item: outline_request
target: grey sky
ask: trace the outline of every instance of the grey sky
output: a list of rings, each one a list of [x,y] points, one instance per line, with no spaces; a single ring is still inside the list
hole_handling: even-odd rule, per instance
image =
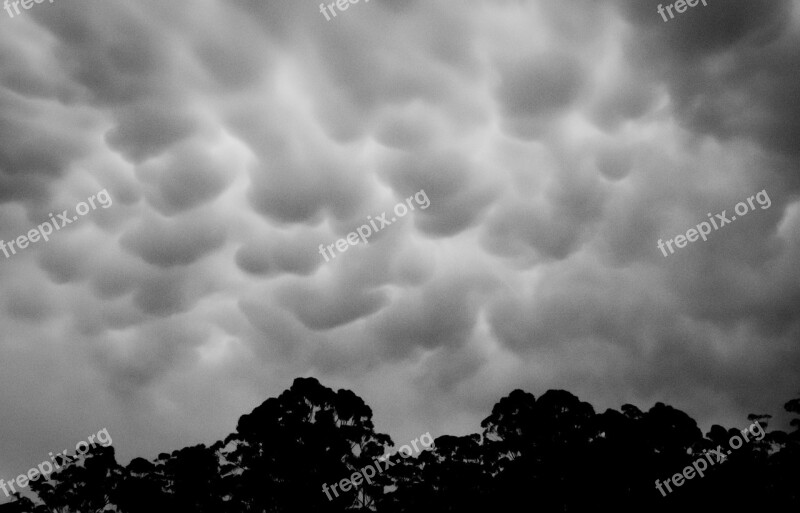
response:
[[[775,414],[800,391],[800,174],[800,81],[800,5],[789,0],[711,0],[665,23],[651,0],[376,0],[351,6],[329,22],[310,0],[57,0],[36,5],[12,18],[0,10],[0,239],[10,240],[105,188],[115,202],[0,264],[0,477],[13,476],[106,426],[122,461],[219,439],[233,430],[239,416],[288,387],[296,376],[315,376],[326,386],[350,388],[373,408],[376,427],[401,443],[428,431],[434,435],[474,433],[497,399],[518,387],[539,395],[549,388],[565,388],[601,410],[631,402],[645,408],[661,400],[686,411],[706,428],[714,421],[741,428],[750,412]],[[765,189],[773,202],[665,259],[655,245]],[[423,188],[431,202],[327,263],[317,251]]]

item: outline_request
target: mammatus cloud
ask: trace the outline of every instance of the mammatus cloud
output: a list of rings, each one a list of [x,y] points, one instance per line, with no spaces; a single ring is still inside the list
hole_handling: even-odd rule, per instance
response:
[[[58,2],[0,21],[0,237],[8,240],[106,187],[115,204],[63,230],[58,238],[0,262],[0,369],[3,417],[1,472],[29,468],[43,447],[58,447],[98,425],[109,426],[122,459],[214,439],[231,430],[237,416],[287,387],[296,375],[313,375],[330,386],[351,388],[374,407],[377,427],[402,441],[422,431],[474,432],[489,406],[513,389],[566,388],[600,409],[630,402],[647,408],[656,401],[671,403],[702,421],[739,425],[747,413],[774,413],[798,391],[800,275],[797,89],[794,70],[800,65],[800,10],[785,0],[713,0],[665,24],[654,1],[449,1],[370,1],[327,22],[314,3],[282,0],[86,1]],[[772,207],[736,221],[707,241],[665,258],[655,244],[761,190],[769,191]],[[316,248],[344,237],[377,212],[384,212],[424,188],[431,208],[416,211],[327,263]]]

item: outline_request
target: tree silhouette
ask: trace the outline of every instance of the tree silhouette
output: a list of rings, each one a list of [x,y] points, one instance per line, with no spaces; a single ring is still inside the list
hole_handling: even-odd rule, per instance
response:
[[[298,378],[291,388],[275,399],[269,399],[251,413],[240,418],[236,433],[225,439],[225,459],[228,471],[222,482],[231,501],[255,510],[280,511],[287,505],[308,511],[338,511],[345,508],[370,505],[373,495],[382,491],[380,480],[359,489],[358,493],[344,493],[330,501],[322,492],[323,484],[335,483],[357,471],[384,453],[384,447],[392,443],[388,435],[375,433],[370,408],[351,391],[343,390],[336,392],[321,385],[314,378]]]
[[[289,389],[239,418],[235,432],[210,446],[198,445],[161,454],[152,461],[136,457],[125,468],[116,463],[113,447],[95,447],[85,456],[30,485],[35,500],[15,494],[10,504],[0,506],[0,513],[88,513],[107,510],[122,513],[228,513],[377,511],[387,513],[506,511],[580,512],[602,510],[659,512],[711,510],[760,510],[797,508],[800,471],[800,418],[791,419],[792,432],[766,431],[771,416],[751,413],[748,425],[733,430],[714,424],[704,436],[693,419],[674,408],[659,402],[645,412],[630,404],[597,414],[591,405],[562,390],[551,390],[538,397],[519,389],[500,399],[481,423],[482,432],[464,436],[440,435],[431,447],[415,457],[391,456],[392,465],[349,491],[325,495],[323,485],[335,485],[389,452],[393,444],[389,436],[375,431],[370,408],[351,391],[327,389],[314,378],[297,378]],[[702,477],[686,481],[663,495],[653,486],[657,479],[662,483],[700,459],[713,461],[718,448],[725,461],[709,464]],[[800,399],[793,399],[783,406],[790,414],[800,417]],[[732,436],[742,438],[740,448],[729,449]],[[763,430],[741,431],[757,422]]]
[[[109,502],[114,489],[120,481],[121,469],[116,462],[113,447],[94,446],[83,456],[68,462],[61,460],[63,467],[49,476],[47,480],[41,479],[30,483],[30,488],[47,507],[58,512],[94,512],[103,510]]]

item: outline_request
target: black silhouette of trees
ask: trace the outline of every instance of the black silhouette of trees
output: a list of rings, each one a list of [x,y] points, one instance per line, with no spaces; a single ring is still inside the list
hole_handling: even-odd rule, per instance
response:
[[[551,390],[538,397],[518,389],[501,399],[481,423],[482,432],[464,436],[439,436],[432,447],[413,458],[391,457],[393,465],[352,490],[327,497],[323,490],[392,452],[390,436],[375,432],[371,409],[351,391],[327,389],[314,378],[297,378],[289,389],[240,418],[234,433],[208,447],[200,445],[163,453],[151,461],[138,457],[122,468],[116,461],[112,447],[95,447],[83,458],[30,485],[35,500],[16,494],[10,504],[0,506],[0,513],[86,513],[102,511],[125,513],[228,513],[377,511],[387,513],[510,511],[578,512],[602,510],[663,512],[729,509],[733,511],[797,508],[800,471],[800,398],[786,402],[785,409],[794,417],[791,432],[767,431],[771,416],[750,414],[748,424],[731,430],[715,424],[704,436],[694,420],[677,409],[658,402],[646,412],[629,404],[597,414],[591,405],[562,390]],[[703,477],[686,481],[664,497],[655,487],[656,480],[665,481],[710,451],[729,450],[729,440],[756,420],[765,430],[761,441],[750,435],[740,448],[724,455],[725,461],[708,466]]]

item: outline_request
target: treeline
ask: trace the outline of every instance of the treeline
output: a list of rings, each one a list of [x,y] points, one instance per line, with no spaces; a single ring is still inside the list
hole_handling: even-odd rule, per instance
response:
[[[659,402],[646,413],[631,405],[597,414],[591,405],[562,390],[551,390],[538,397],[518,389],[500,400],[481,424],[482,432],[467,436],[442,436],[416,458],[393,458],[394,466],[330,502],[321,488],[347,477],[393,449],[389,435],[375,432],[371,409],[350,390],[331,390],[312,378],[298,378],[280,397],[270,399],[239,419],[235,433],[211,446],[200,445],[160,454],[153,462],[138,457],[123,467],[116,462],[113,447],[96,447],[82,460],[30,485],[36,500],[15,496],[15,502],[0,508],[1,513],[91,513],[99,511],[126,513],[160,513],[341,512],[347,510],[394,512],[584,512],[602,510],[663,512],[708,510],[755,511],[800,506],[800,419],[792,419],[790,433],[768,429],[759,441],[753,436],[720,463],[710,465],[703,478],[696,476],[665,497],[654,486],[681,472],[706,450],[729,449],[728,440],[756,421],[766,430],[770,415],[749,415],[748,422],[729,430],[715,424],[704,437],[696,422],[683,412]],[[800,398],[786,402],[785,410],[800,416]]]

